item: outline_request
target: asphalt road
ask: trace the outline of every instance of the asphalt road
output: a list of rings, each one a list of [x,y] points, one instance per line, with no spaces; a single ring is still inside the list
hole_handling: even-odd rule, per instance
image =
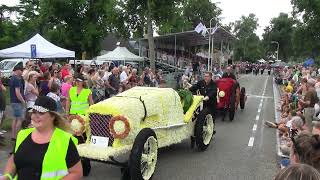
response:
[[[240,79],[240,85],[246,88],[248,96],[245,110],[236,112],[235,120],[230,122],[227,117],[225,122],[218,117],[216,121],[216,129],[217,133],[215,138],[206,152],[199,152],[190,148],[190,141],[186,141],[160,150],[156,171],[152,180],[268,180],[273,178],[277,171],[276,138],[274,129],[267,128],[263,125],[265,121],[269,120],[274,121],[274,108],[272,76],[262,75],[255,76],[249,75],[243,75]],[[84,180],[119,180],[121,176],[120,168],[100,163],[92,163],[92,167],[91,174]]]

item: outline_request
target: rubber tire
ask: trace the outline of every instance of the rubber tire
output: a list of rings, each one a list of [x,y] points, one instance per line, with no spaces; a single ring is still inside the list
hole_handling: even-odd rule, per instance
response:
[[[133,146],[129,159],[129,169],[131,180],[143,180],[143,178],[141,172],[141,158],[144,145],[146,141],[150,136],[154,136],[157,139],[155,132],[151,129],[149,128],[145,128],[141,130],[136,137]]]
[[[211,144],[205,145],[203,142],[203,135],[202,137],[203,131],[203,127],[205,122],[205,118],[207,114],[210,114],[208,109],[203,109],[199,114],[196,121],[195,126],[195,140],[197,147],[200,151],[205,151],[208,147]],[[210,141],[211,143],[212,139],[212,137]]]
[[[244,87],[242,87],[240,91],[240,108],[243,110],[245,107],[245,101],[246,91]]]
[[[87,177],[87,175],[88,177],[91,171],[91,164],[89,159],[85,158],[81,158],[81,162],[83,170],[83,176]]]
[[[234,120],[235,112],[235,110],[236,106],[235,108],[236,94],[236,89],[238,85],[237,84],[237,83],[233,85],[231,89],[230,99],[229,114],[229,120],[232,121]]]

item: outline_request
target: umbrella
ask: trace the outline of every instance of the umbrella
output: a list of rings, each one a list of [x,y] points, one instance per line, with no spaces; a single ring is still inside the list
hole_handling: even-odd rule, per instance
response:
[[[304,67],[306,67],[314,65],[315,63],[313,58],[310,58],[306,60],[303,64]]]

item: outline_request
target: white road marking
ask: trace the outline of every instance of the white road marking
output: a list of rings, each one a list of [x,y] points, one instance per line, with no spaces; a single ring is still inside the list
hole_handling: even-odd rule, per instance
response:
[[[251,130],[256,131],[257,129],[257,124],[254,124],[253,129]]]
[[[265,91],[266,91],[267,84],[269,77],[268,75],[268,77],[265,81],[264,87],[262,95],[263,97],[265,95]]]
[[[249,147],[252,147],[254,142],[254,137],[250,137],[248,144]]]
[[[262,95],[261,96],[257,95],[247,95],[248,98],[252,97],[255,98],[261,98],[258,110],[256,117],[256,119],[254,119],[258,122],[260,118],[260,115],[263,104],[264,99],[268,99],[267,98],[273,99],[274,97],[265,96],[265,93],[269,77],[270,76],[268,76],[265,81],[264,87],[262,93]],[[252,130],[252,134],[249,140],[248,145],[250,147],[252,147],[254,143],[254,140],[255,132],[257,129],[258,125],[257,124],[259,123],[255,123],[253,126]],[[263,133],[263,128],[261,129],[262,131],[262,135]],[[260,145],[261,146],[262,142]],[[262,140],[263,142],[263,139]]]
[[[253,95],[247,94],[247,97],[250,98],[258,98],[269,99],[273,99],[273,97],[269,96],[265,96]]]

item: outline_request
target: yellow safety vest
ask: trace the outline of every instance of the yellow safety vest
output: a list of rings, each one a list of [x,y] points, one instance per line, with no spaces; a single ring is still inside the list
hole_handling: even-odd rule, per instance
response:
[[[76,146],[78,143],[77,139],[70,134],[58,128],[55,128],[55,129],[52,136],[46,153],[45,154],[44,159],[42,165],[42,169],[41,180],[58,180],[62,178],[68,174],[68,170],[66,162],[66,157],[69,145],[70,137]],[[28,128],[30,129],[21,130],[18,134],[16,142],[15,151],[16,153],[21,143],[36,129],[32,128]],[[17,180],[18,178],[16,175],[15,178]]]
[[[89,107],[88,98],[91,93],[91,90],[89,89],[82,89],[79,95],[77,95],[77,87],[72,87],[69,92],[70,102],[71,100],[70,114],[74,114],[85,115],[87,110]]]

